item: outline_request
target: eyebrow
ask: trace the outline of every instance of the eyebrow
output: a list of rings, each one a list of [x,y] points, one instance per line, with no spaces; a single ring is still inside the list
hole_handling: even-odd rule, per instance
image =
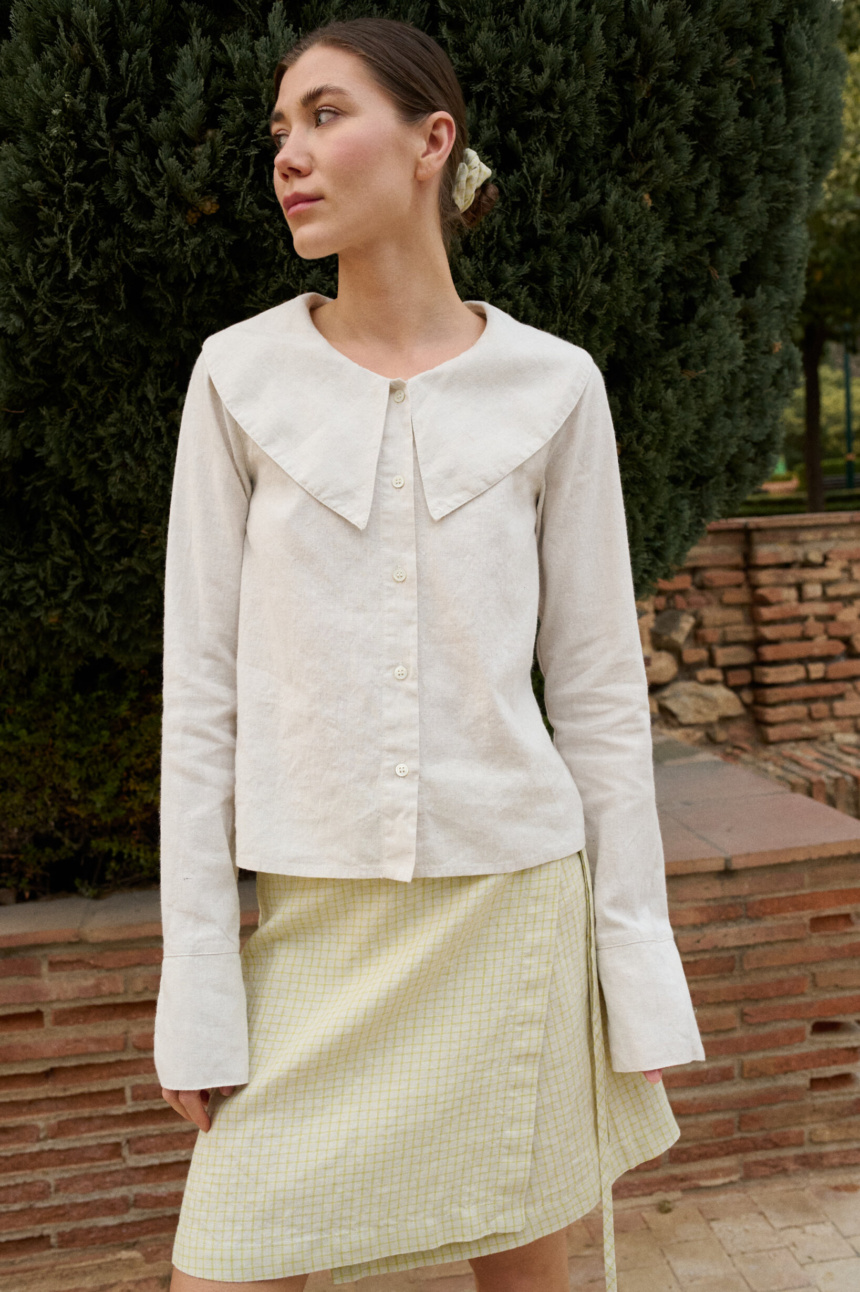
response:
[[[299,102],[302,109],[307,108],[316,100],[325,95],[341,95],[351,99],[350,92],[341,87],[331,84],[323,84],[307,91],[302,95]],[[269,122],[270,126],[276,123],[286,120],[285,114],[277,108],[271,114]]]

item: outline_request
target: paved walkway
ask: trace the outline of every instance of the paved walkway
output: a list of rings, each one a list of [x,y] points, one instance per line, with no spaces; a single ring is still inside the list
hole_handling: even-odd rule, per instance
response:
[[[650,1198],[616,1200],[615,1221],[619,1292],[791,1292],[795,1289],[813,1289],[817,1292],[860,1292],[860,1170],[842,1169],[823,1175],[657,1194]],[[3,1292],[166,1292],[170,1277],[169,1243],[115,1254],[70,1253],[67,1264],[54,1253],[49,1264],[40,1262],[3,1279]],[[354,1284],[334,1285],[326,1272],[314,1273],[305,1292],[327,1292],[335,1287],[352,1292],[475,1292],[469,1263],[459,1262],[364,1279]],[[571,1292],[604,1292],[600,1209],[572,1225],[568,1231]]]

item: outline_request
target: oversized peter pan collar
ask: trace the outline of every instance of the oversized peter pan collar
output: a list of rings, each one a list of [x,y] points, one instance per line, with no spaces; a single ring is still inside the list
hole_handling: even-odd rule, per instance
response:
[[[366,527],[371,510],[378,457],[392,381],[351,361],[324,338],[311,320],[310,309],[332,298],[309,291],[206,338],[202,353],[212,381],[226,409],[249,437],[304,489],[361,530]],[[486,317],[486,325],[476,344],[459,355],[401,383],[408,392],[421,478],[430,515],[437,520],[493,485],[537,451],[560,428],[581,395],[594,364],[587,350],[519,321],[486,301],[465,302]]]

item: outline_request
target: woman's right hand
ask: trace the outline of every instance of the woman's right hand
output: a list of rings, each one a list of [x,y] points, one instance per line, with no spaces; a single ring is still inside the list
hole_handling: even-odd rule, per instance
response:
[[[208,1102],[210,1097],[210,1089],[196,1090],[173,1090],[162,1088],[162,1096],[177,1113],[207,1133],[211,1125],[211,1119],[205,1106]],[[224,1095],[230,1095],[236,1087],[232,1085],[219,1087],[220,1093]]]

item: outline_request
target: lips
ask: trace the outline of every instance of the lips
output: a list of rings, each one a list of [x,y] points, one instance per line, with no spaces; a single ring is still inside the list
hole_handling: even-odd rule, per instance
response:
[[[321,199],[310,195],[299,193],[293,193],[283,199],[282,205],[287,215],[307,209]]]

